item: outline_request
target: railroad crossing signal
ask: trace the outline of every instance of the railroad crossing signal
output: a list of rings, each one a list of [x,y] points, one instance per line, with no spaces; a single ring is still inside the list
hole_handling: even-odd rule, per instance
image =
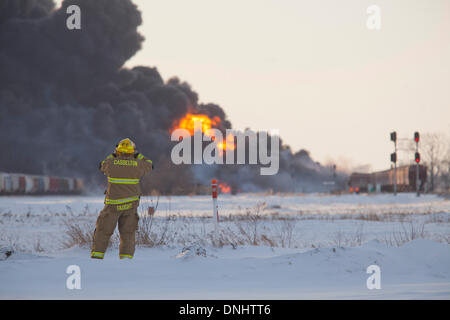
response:
[[[395,131],[390,133],[390,137],[391,141],[396,142],[397,138],[396,132]]]
[[[397,161],[397,155],[395,151],[393,154],[392,152],[390,156],[391,158],[391,162],[392,162],[396,163]]]
[[[390,138],[394,143],[394,153],[391,153],[391,162],[395,163],[394,164],[394,195],[398,194],[397,193],[397,164],[396,166],[397,158],[397,136],[396,131],[394,131],[390,133]]]
[[[416,163],[420,163],[420,154],[421,153],[417,152],[415,154],[415,161]]]
[[[419,182],[420,184],[419,173],[420,154],[419,151],[419,144],[420,136],[418,131],[414,132],[414,140],[416,143],[415,161],[416,163],[416,195],[419,196],[420,194],[420,189]]]
[[[394,164],[394,175],[393,179],[394,187],[394,195],[396,195],[397,191],[397,136],[396,131],[394,131],[390,133],[390,140],[395,143],[394,144],[394,152],[390,154],[390,159]],[[416,144],[415,160],[416,164],[416,188],[417,196],[419,196],[419,168],[420,158],[419,147],[420,135],[418,131],[414,132],[414,140]]]

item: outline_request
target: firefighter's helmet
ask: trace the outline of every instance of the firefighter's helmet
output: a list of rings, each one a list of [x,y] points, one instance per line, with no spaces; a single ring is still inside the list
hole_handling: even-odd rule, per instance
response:
[[[136,148],[135,144],[131,139],[127,138],[126,138],[122,140],[116,145],[115,151],[119,153],[124,153],[131,154],[135,152]]]

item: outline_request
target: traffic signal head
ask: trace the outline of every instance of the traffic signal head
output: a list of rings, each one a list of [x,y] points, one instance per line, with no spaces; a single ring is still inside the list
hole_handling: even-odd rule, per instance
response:
[[[415,132],[414,134],[414,138],[415,142],[419,142],[420,137],[419,132]]]
[[[416,163],[419,163],[420,161],[420,154],[421,153],[417,152],[415,154],[415,159]]]
[[[397,137],[396,134],[395,130],[394,132],[392,132],[390,133],[390,137],[391,141],[394,141],[395,142]]]
[[[391,162],[392,162],[396,163],[397,157],[395,152],[393,153],[391,153],[390,157],[391,155]]]

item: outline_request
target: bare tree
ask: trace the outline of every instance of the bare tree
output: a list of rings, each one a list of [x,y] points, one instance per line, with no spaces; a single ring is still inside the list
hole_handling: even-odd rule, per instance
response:
[[[448,179],[450,159],[450,139],[443,132],[439,132],[435,133],[426,133],[422,135],[420,145],[420,151],[423,160],[423,164],[428,167],[428,171],[430,186],[429,191],[435,191],[436,187],[440,187],[440,189],[448,189],[448,181],[446,186],[445,180]]]
[[[440,175],[440,180],[443,190],[443,191],[450,192],[450,138],[448,137],[446,145],[446,150],[445,154],[444,159],[442,162],[441,174]]]

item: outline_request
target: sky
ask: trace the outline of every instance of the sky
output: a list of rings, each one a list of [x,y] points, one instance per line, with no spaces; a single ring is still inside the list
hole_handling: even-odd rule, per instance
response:
[[[142,13],[143,23],[138,30],[145,38],[142,49],[126,63],[127,68],[138,65],[156,66],[165,80],[175,76],[189,83],[199,95],[200,103],[218,103],[225,111],[235,129],[279,129],[281,138],[294,150],[307,149],[314,159],[323,163],[333,161],[339,164],[370,165],[373,170],[389,169],[393,144],[389,138],[390,131],[396,130],[399,138],[412,140],[414,131],[450,133],[450,0],[395,0],[385,1],[345,0],[341,1],[259,0],[189,0],[133,0]],[[381,29],[371,31],[366,24],[370,16],[366,10],[371,4],[380,7]],[[398,157],[407,161],[414,159],[411,152],[401,152]]]

